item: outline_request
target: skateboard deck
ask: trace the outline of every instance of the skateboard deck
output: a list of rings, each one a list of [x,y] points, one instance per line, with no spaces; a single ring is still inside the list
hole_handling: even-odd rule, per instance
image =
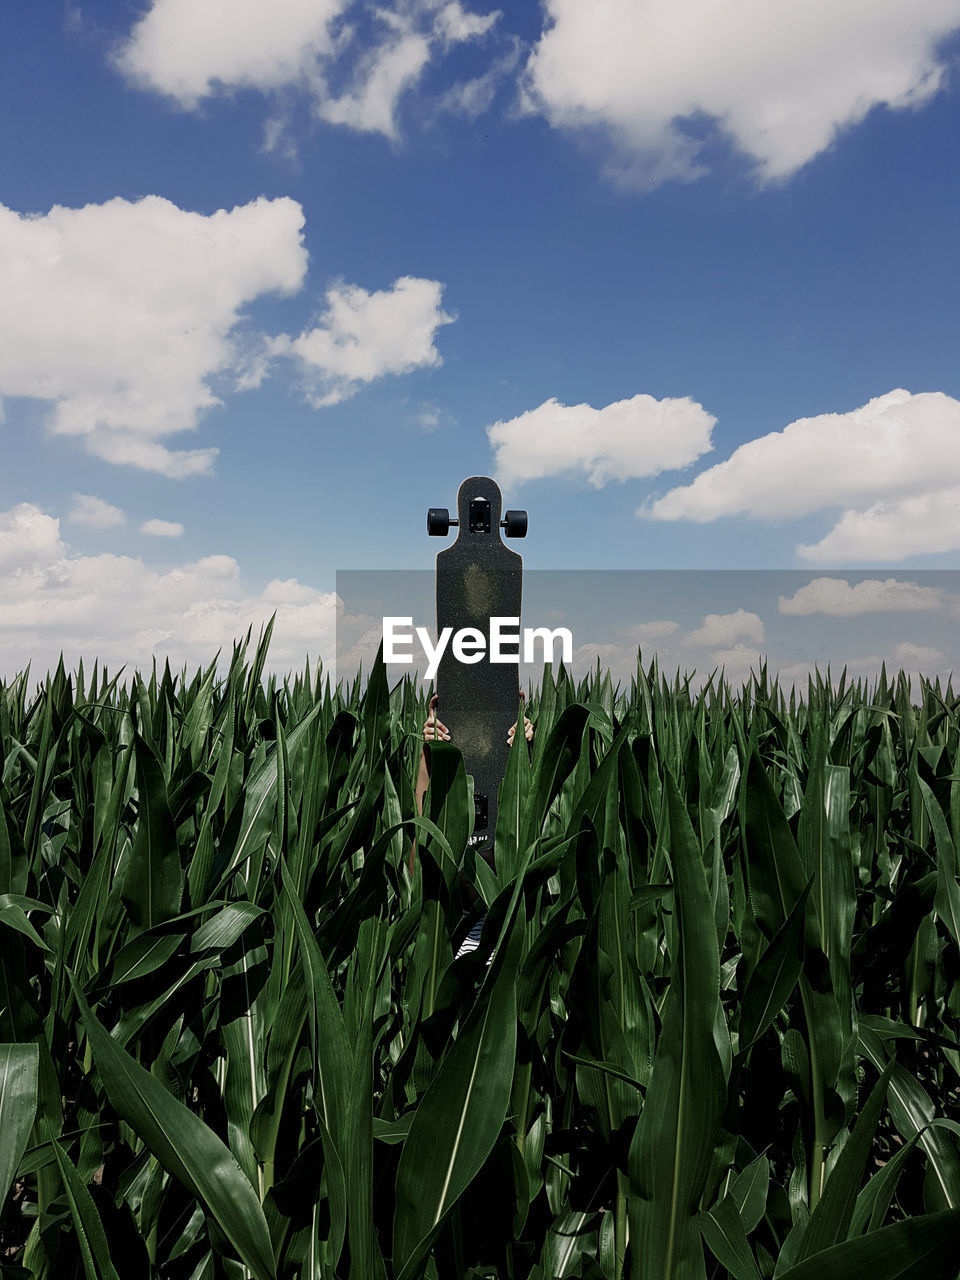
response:
[[[461,749],[467,771],[474,779],[475,824],[471,844],[493,838],[496,822],[498,788],[504,776],[509,752],[507,741],[509,728],[517,719],[519,700],[518,664],[490,662],[489,648],[490,617],[517,618],[509,633],[519,631],[522,587],[522,557],[505,546],[500,536],[502,497],[499,487],[490,477],[477,476],[465,480],[458,491],[458,535],[455,542],[436,556],[436,592],[438,636],[448,626],[455,632],[466,627],[477,628],[488,644],[481,660],[469,665],[456,658],[451,639],[439,663],[435,687],[439,700],[437,715],[450,731],[452,742]],[[523,532],[526,527],[525,513],[510,513],[523,518]]]

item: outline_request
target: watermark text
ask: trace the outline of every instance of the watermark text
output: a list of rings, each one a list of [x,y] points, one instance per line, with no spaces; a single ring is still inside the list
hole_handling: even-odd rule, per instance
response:
[[[386,664],[412,664],[414,660],[414,640],[418,641],[427,662],[425,679],[429,681],[435,678],[441,660],[449,645],[456,660],[469,665],[481,662],[486,656],[491,663],[520,665],[521,657],[524,663],[536,663],[538,642],[542,661],[549,663],[555,662],[554,647],[559,640],[561,661],[571,664],[573,648],[572,632],[567,628],[532,627],[520,629],[518,617],[490,617],[488,635],[478,628],[466,627],[455,630],[451,627],[443,628],[435,645],[427,628],[413,625],[413,617],[383,616],[383,657]]]

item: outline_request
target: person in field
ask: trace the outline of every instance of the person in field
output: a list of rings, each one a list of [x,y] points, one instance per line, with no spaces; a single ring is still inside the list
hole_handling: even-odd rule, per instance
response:
[[[451,738],[449,730],[435,715],[439,696],[435,694],[431,699],[428,711],[428,718],[423,727],[424,744],[437,741],[449,742]],[[429,763],[425,747],[421,752],[416,789],[417,813],[422,813],[424,796],[429,784]],[[533,741],[533,725],[529,718],[525,716],[524,721],[525,736],[528,743]],[[515,722],[509,729],[507,737],[508,745],[512,746],[517,726]]]
[[[422,814],[424,799],[429,783],[429,763],[426,744],[438,741],[448,742],[452,740],[449,729],[438,718],[436,712],[439,697],[435,694],[431,699],[428,711],[428,718],[423,727],[423,747],[421,751],[415,795],[418,814]],[[477,949],[485,916],[481,916],[474,923],[462,941],[454,959]],[[461,876],[461,888],[466,914],[473,910],[478,898],[476,888],[466,876]],[[490,840],[477,847],[476,853],[494,867],[494,843]],[[526,741],[531,744],[535,728],[529,718],[524,715],[524,730]],[[509,729],[507,739],[509,746],[513,745],[517,726],[515,722]],[[411,848],[410,870],[412,874],[414,852]]]

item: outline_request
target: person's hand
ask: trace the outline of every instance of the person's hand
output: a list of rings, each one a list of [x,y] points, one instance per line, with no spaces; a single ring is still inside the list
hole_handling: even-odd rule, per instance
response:
[[[425,742],[444,741],[450,741],[450,733],[446,726],[436,717],[436,710],[438,696],[434,695],[430,700],[428,718],[423,727],[423,737]]]
[[[526,741],[529,743],[533,741],[534,732],[533,725],[529,718],[524,717],[524,730]],[[517,725],[516,722],[509,728],[507,740],[508,745],[512,746],[514,739]]]

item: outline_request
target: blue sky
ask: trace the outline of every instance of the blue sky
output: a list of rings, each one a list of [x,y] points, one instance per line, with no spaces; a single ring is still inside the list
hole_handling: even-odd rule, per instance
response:
[[[2,670],[98,653],[113,665],[164,656],[195,663],[277,610],[276,666],[332,652],[331,599],[338,568],[424,569],[439,545],[424,536],[425,507],[453,504],[464,475],[494,473],[531,521],[524,558],[535,569],[792,569],[869,578],[959,567],[960,383],[958,368],[960,0],[817,0],[811,4],[645,0],[492,4],[407,0],[371,7],[352,0],[169,0],[5,5],[0,50],[0,647]],[[746,651],[763,637],[718,628]]]

